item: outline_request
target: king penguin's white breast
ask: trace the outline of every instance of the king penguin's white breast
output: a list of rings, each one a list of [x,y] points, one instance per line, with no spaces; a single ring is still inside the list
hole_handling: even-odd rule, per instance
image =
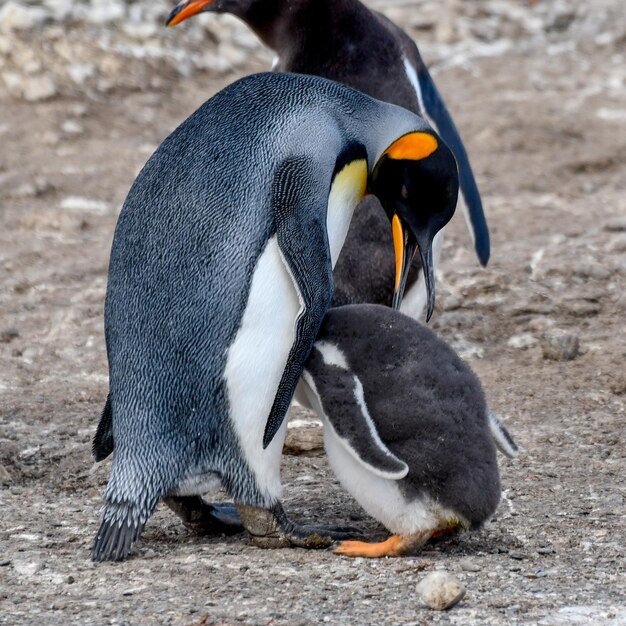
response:
[[[231,420],[245,457],[256,478],[258,486],[270,502],[280,496],[280,458],[286,432],[286,419],[267,449],[263,450],[262,441],[266,423],[295,337],[296,322],[305,306],[295,281],[282,255],[275,235],[268,242],[255,267],[245,310],[239,330],[228,351],[225,378],[228,392]],[[354,209],[364,194],[367,180],[367,163],[363,158],[347,164],[333,179],[327,205],[327,228],[333,267],[345,240]]]
[[[295,336],[295,323],[302,308],[299,292],[282,258],[275,235],[268,242],[257,262],[252,279],[246,307],[239,330],[228,351],[225,373],[230,407],[230,417],[245,457],[256,478],[259,489],[270,499],[278,498],[281,490],[280,477],[280,460],[286,429],[286,419],[267,449],[263,450],[262,442],[265,427]]]

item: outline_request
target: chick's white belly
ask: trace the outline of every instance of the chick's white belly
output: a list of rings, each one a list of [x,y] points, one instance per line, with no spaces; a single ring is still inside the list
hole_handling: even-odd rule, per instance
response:
[[[368,514],[380,522],[393,533],[407,535],[439,527],[441,523],[455,516],[452,512],[443,508],[426,496],[408,501],[401,492],[397,481],[380,477],[369,471],[351,455],[333,433],[332,429],[325,424],[324,441],[329,462],[342,486],[348,491]]]
[[[270,504],[281,496],[280,459],[286,431],[286,418],[268,448],[263,450],[263,436],[266,423],[295,338],[295,323],[302,309],[301,299],[295,283],[283,259],[275,235],[269,241],[257,261],[251,283],[246,306],[238,332],[228,351],[226,368],[224,374],[227,386],[231,420],[245,458],[256,479],[258,487]]]

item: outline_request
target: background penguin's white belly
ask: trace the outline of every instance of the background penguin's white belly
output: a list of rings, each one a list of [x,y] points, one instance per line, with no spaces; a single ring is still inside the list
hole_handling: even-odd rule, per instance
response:
[[[263,436],[265,427],[295,336],[295,323],[302,309],[302,305],[297,288],[282,258],[275,235],[268,242],[257,262],[252,279],[245,311],[237,334],[228,351],[226,368],[224,374],[227,385],[230,409],[230,418],[240,443],[243,454],[256,477],[258,487],[267,499],[267,504],[272,504],[281,494],[280,471],[280,459],[286,431],[286,419],[267,449],[263,450]]]
[[[416,320],[423,318],[427,300],[427,293],[423,271],[420,271],[418,279],[406,292],[400,307],[401,312]],[[432,119],[428,115],[423,99],[421,90],[417,76],[416,70],[408,58],[404,57],[403,62],[406,74],[415,92],[419,108],[424,119],[439,133],[437,126]],[[435,270],[437,269],[442,246],[445,227],[437,233],[433,241],[433,266]],[[459,194],[459,202],[462,202],[462,194]]]
[[[438,505],[426,496],[407,501],[398,487],[398,481],[383,478],[372,473],[350,455],[334,434],[334,430],[324,423],[324,443],[329,462],[341,484],[357,501],[368,514],[382,523],[393,533],[409,535],[422,530],[432,529],[438,526],[441,520],[454,517],[453,513]]]
[[[420,271],[417,281],[407,289],[404,296],[399,310],[404,314],[418,321],[423,318],[427,301],[427,292],[424,275],[424,271]],[[435,269],[438,267],[443,241],[444,228],[437,233],[433,240],[433,265]]]

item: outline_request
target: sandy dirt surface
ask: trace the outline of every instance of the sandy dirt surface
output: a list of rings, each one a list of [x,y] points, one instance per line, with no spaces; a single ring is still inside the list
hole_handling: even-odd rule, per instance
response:
[[[243,537],[196,537],[184,529],[172,513],[160,506],[127,563],[95,565],[88,559],[111,462],[94,465],[89,447],[108,388],[102,313],[109,250],[118,211],[137,172],[160,141],[210,95],[245,71],[197,72],[186,78],[167,73],[155,88],[105,90],[92,94],[63,92],[30,102],[6,93],[0,103],[0,624],[168,624],[186,626],[210,624],[539,624],[549,626],[577,624],[626,625],[625,537],[626,261],[626,30],[610,22],[573,38],[566,21],[547,37],[532,37],[524,32],[495,34],[489,51],[455,64],[439,57],[436,77],[466,141],[483,195],[493,241],[491,263],[479,269],[461,215],[455,217],[445,241],[433,328],[456,347],[481,377],[492,409],[502,417],[524,451],[515,462],[500,458],[504,497],[493,521],[484,530],[432,545],[416,557],[373,561],[298,550],[260,551]],[[285,507],[295,519],[330,524],[350,523],[381,537],[385,533],[337,485],[322,454],[284,457]],[[421,607],[415,589],[426,571],[448,569],[466,585],[467,595],[454,609],[439,613]],[[581,353],[571,361],[545,358],[545,345],[562,332],[578,339]],[[421,24],[411,31],[436,57],[437,29]],[[245,72],[266,69],[263,53],[246,63]],[[619,11],[621,0],[602,4]],[[494,47],[501,39],[516,45]],[[522,3],[503,2],[518,10]]]

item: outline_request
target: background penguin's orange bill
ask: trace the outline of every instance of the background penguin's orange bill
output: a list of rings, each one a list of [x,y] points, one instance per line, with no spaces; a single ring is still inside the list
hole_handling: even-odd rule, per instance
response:
[[[166,26],[174,26],[204,10],[209,5],[213,4],[214,0],[187,0],[177,5],[171,12],[166,22]]]

